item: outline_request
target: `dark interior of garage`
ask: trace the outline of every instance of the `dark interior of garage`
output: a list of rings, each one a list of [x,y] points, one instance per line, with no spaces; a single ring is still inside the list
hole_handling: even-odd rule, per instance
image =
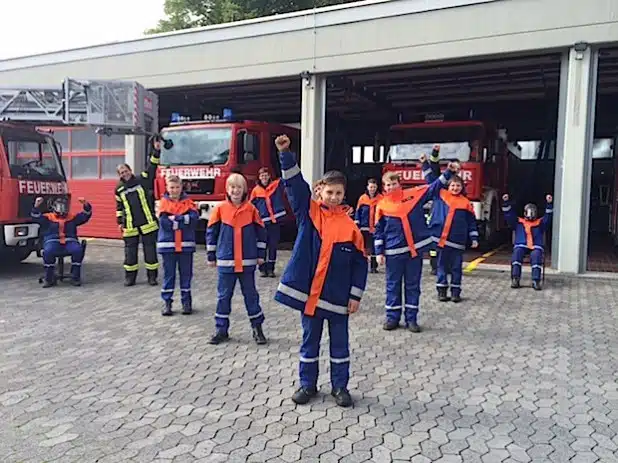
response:
[[[380,175],[384,154],[372,156],[371,152],[388,143],[389,127],[395,124],[421,122],[438,115],[446,121],[476,120],[490,123],[498,129],[505,129],[509,140],[519,146],[518,154],[509,153],[507,191],[516,199],[519,209],[527,202],[534,202],[543,207],[545,194],[553,192],[561,58],[559,52],[538,55],[456,62],[357,71],[327,77],[327,100],[326,169],[345,169],[350,181],[349,201],[354,203],[362,192],[367,176]],[[598,70],[598,86],[590,209],[590,244],[588,269],[594,271],[618,271],[618,255],[614,250],[614,239],[617,234],[616,158],[614,149],[618,128],[618,47],[601,49]],[[200,119],[204,113],[221,114],[224,108],[232,109],[234,118],[284,123],[300,123],[301,78],[285,79],[158,91],[161,125],[166,125],[174,112]],[[495,263],[508,263],[508,252],[498,252],[492,258]],[[501,249],[509,249],[507,236]]]

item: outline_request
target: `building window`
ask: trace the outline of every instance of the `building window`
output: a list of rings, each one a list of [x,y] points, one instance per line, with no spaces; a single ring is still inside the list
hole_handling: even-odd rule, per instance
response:
[[[73,129],[71,132],[71,152],[92,151],[98,151],[99,148],[98,143],[99,137],[96,133],[94,129]]]
[[[95,179],[99,178],[98,171],[98,162],[99,158],[96,156],[73,156],[71,159],[71,177],[74,179]]]
[[[104,179],[117,178],[117,166],[125,161],[124,156],[103,155],[100,159],[101,161],[101,178]]]
[[[120,134],[114,134],[110,136],[104,135],[101,136],[101,151],[125,151],[125,136]]]

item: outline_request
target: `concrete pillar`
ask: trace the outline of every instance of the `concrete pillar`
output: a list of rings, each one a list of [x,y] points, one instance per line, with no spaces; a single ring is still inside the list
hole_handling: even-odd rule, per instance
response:
[[[125,145],[126,149],[125,162],[130,165],[133,170],[138,173],[145,169],[146,165],[146,137],[143,135],[125,135]]]
[[[325,143],[326,97],[326,78],[321,76],[312,75],[302,77],[301,139],[301,155],[300,166],[304,177],[311,185],[324,175],[325,153],[324,147]]]
[[[592,151],[594,136],[594,126],[597,89],[598,50],[578,45],[569,50],[563,57],[559,107],[558,133],[556,159],[555,194],[556,209],[553,228],[554,245],[551,265],[561,272],[570,273],[581,273],[586,272],[591,179],[592,173]]]

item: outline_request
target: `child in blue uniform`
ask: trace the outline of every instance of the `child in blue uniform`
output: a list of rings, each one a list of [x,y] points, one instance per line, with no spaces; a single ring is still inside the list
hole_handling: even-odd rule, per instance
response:
[[[291,258],[285,270],[274,299],[293,309],[300,311],[303,334],[299,366],[300,386],[291,399],[298,404],[307,404],[317,393],[317,387],[320,343],[324,322],[328,320],[332,394],[337,404],[343,407],[352,406],[352,399],[348,390],[350,356],[348,332],[348,315],[357,311],[365,288],[368,270],[361,233],[342,205],[345,193],[345,177],[340,172],[328,172],[324,177],[318,192],[320,200],[312,200],[310,187],[304,180],[294,154],[289,151],[290,139],[283,134],[274,141],[279,151],[284,183],[298,226],[298,233]]]
[[[43,258],[45,269],[45,279],[43,287],[47,288],[56,285],[55,270],[55,263],[58,257],[67,251],[71,256],[71,263],[72,285],[81,286],[81,265],[84,257],[82,247],[77,235],[77,227],[86,223],[90,220],[92,213],[92,206],[84,199],[80,197],[79,201],[83,206],[83,211],[75,215],[69,212],[68,202],[66,198],[57,198],[52,205],[52,212],[42,214],[40,207],[45,199],[41,197],[37,197],[30,215],[32,219],[40,225],[43,242]]]
[[[378,191],[378,181],[374,178],[370,178],[367,183],[366,192],[359,198],[355,215],[355,222],[359,227],[363,235],[366,253],[370,256],[370,269],[371,273],[377,273],[377,263],[374,244],[375,224],[376,209],[377,205],[383,196]]]
[[[173,175],[166,178],[166,185],[167,191],[161,199],[159,205],[159,221],[160,227],[158,233],[157,249],[163,260],[164,274],[161,296],[165,304],[162,312],[162,316],[171,316],[176,273],[177,267],[179,272],[182,309],[182,314],[192,314],[191,284],[193,268],[193,256],[196,249],[196,230],[199,217],[196,206],[182,190],[182,182],[178,176]]]
[[[215,208],[210,218],[206,233],[208,265],[218,267],[218,297],[215,318],[216,331],[209,343],[218,344],[229,339],[229,318],[231,311],[231,302],[236,281],[239,280],[247,311],[253,331],[253,337],[257,344],[267,343],[262,327],[264,315],[260,306],[258,293],[255,284],[255,267],[264,263],[266,247],[266,231],[257,209],[247,199],[247,182],[241,174],[232,173],[226,181],[227,200]]]
[[[375,244],[378,263],[386,266],[386,300],[385,304],[386,318],[383,329],[390,331],[399,327],[402,312],[405,312],[405,324],[407,329],[416,333],[421,331],[418,321],[423,252],[427,250],[434,241],[427,226],[423,208],[424,204],[437,196],[441,188],[445,185],[457,167],[449,163],[449,169],[431,184],[403,190],[397,172],[386,172],[383,177],[385,196],[378,205],[376,215],[376,223]],[[402,283],[404,283],[405,305],[402,299]]]
[[[523,259],[526,255],[530,254],[530,262],[532,269],[532,282],[534,290],[541,290],[541,273],[544,256],[544,234],[551,223],[553,212],[553,199],[552,195],[547,195],[545,213],[542,218],[538,218],[537,207],[533,204],[525,204],[524,209],[524,217],[517,217],[507,194],[504,194],[502,198],[504,202],[502,209],[509,227],[513,229],[515,233],[514,245],[511,268],[511,288],[520,288],[520,283]]]
[[[261,167],[258,172],[258,182],[251,192],[250,200],[257,209],[261,218],[265,225],[267,239],[266,260],[264,264],[259,267],[260,271],[262,277],[276,277],[274,272],[281,229],[280,222],[286,215],[283,185],[279,179],[273,181],[267,167]]]
[[[441,190],[433,202],[431,218],[428,225],[431,231],[437,246],[437,288],[438,298],[442,303],[451,300],[447,295],[449,287],[448,277],[451,277],[450,285],[452,301],[456,303],[461,302],[461,291],[463,256],[469,238],[472,248],[478,247],[478,233],[474,211],[471,202],[463,195],[464,183],[460,176],[456,175],[449,180],[447,190]],[[426,159],[422,159],[424,173],[430,168]],[[432,179],[433,175],[426,175],[428,182]]]

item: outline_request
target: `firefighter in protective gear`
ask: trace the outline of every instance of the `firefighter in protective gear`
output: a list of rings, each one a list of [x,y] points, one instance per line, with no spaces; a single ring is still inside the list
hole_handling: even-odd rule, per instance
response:
[[[440,151],[440,145],[435,145],[429,158],[429,166],[426,166],[424,156],[419,159],[423,164],[422,174],[429,184],[430,183],[440,176],[440,171],[439,157]],[[438,253],[436,243],[433,243],[429,250],[431,273],[433,275],[437,275],[438,263]],[[426,215],[426,222],[429,227],[430,225],[431,219],[433,212],[433,200],[428,204],[429,206],[428,212]]]
[[[255,283],[255,267],[264,263],[266,248],[266,231],[257,209],[247,199],[247,184],[243,175],[234,173],[229,176],[226,182],[227,200],[215,208],[209,220],[206,235],[208,265],[218,267],[218,297],[215,318],[215,333],[209,344],[217,344],[229,340],[229,318],[231,311],[231,302],[237,279],[239,281],[253,333],[253,338],[257,344],[267,344],[262,327],[264,317]]]
[[[71,270],[72,278],[71,283],[75,286],[81,286],[81,265],[84,257],[82,247],[77,234],[77,227],[86,223],[90,220],[92,213],[92,206],[84,199],[80,197],[79,201],[83,206],[83,211],[75,215],[69,212],[68,202],[66,198],[57,198],[52,205],[50,213],[42,213],[40,209],[44,199],[40,197],[35,200],[31,214],[31,218],[40,225],[43,242],[43,258],[45,269],[45,281],[43,287],[47,288],[56,285],[55,270],[55,264],[58,257],[64,255],[68,252],[71,256]]]
[[[449,169],[442,174],[432,184],[402,190],[398,174],[394,172],[386,172],[383,177],[385,196],[377,206],[375,244],[379,265],[386,265],[386,320],[383,327],[386,331],[398,328],[404,306],[402,299],[402,283],[404,283],[405,301],[405,324],[407,329],[416,333],[421,331],[418,320],[422,266],[422,255],[434,240],[426,224],[423,209],[425,203],[438,195],[457,167],[449,164]]]
[[[261,218],[265,225],[267,238],[266,257],[265,263],[260,266],[259,269],[262,277],[276,277],[274,272],[277,254],[277,248],[279,243],[281,231],[281,221],[286,215],[284,196],[284,189],[283,185],[279,179],[272,181],[268,168],[262,167],[258,172],[258,182],[251,192],[250,200],[257,209]]]
[[[298,233],[292,254],[275,295],[275,300],[290,308],[301,312],[301,321],[303,333],[299,366],[300,386],[291,399],[298,404],[306,404],[317,394],[320,342],[325,321],[329,322],[331,394],[339,406],[348,407],[353,404],[348,389],[350,360],[348,322],[349,314],[357,311],[365,289],[368,271],[362,235],[342,204],[345,192],[345,178],[340,172],[328,172],[320,183],[319,200],[312,200],[310,187],[303,178],[295,156],[289,149],[290,141],[284,134],[275,140],[279,154],[286,191],[298,224]]]
[[[359,198],[355,215],[355,222],[359,228],[363,236],[365,245],[365,252],[370,258],[370,269],[371,273],[377,273],[377,262],[374,243],[375,225],[375,213],[377,205],[383,197],[378,191],[378,183],[376,179],[372,178],[368,180],[366,192]]]
[[[502,207],[507,223],[515,232],[514,245],[511,266],[511,288],[519,288],[522,269],[523,260],[529,253],[532,273],[532,281],[534,290],[541,290],[541,274],[544,257],[544,234],[551,223],[553,212],[553,199],[552,195],[547,195],[545,213],[542,218],[538,218],[537,207],[533,204],[526,204],[524,208],[524,217],[517,217],[507,194],[502,197],[504,202]]]
[[[161,296],[165,304],[162,312],[162,316],[171,316],[176,273],[178,268],[182,308],[182,314],[192,314],[192,306],[191,284],[193,271],[193,256],[196,249],[196,231],[199,215],[195,205],[182,190],[182,183],[179,177],[173,175],[166,178],[166,192],[160,201],[158,213],[159,213],[160,228],[158,234],[157,249],[163,260],[163,283],[161,291]]]
[[[122,233],[125,246],[125,258],[124,262],[125,276],[125,286],[135,286],[139,266],[138,261],[138,249],[140,238],[142,242],[146,270],[149,284],[153,286],[158,285],[157,279],[159,267],[156,248],[158,224],[154,210],[154,199],[153,194],[155,177],[160,155],[160,142],[151,140],[152,148],[148,168],[137,177],[133,173],[130,166],[126,164],[119,165],[117,171],[120,178],[115,191],[117,223]]]

